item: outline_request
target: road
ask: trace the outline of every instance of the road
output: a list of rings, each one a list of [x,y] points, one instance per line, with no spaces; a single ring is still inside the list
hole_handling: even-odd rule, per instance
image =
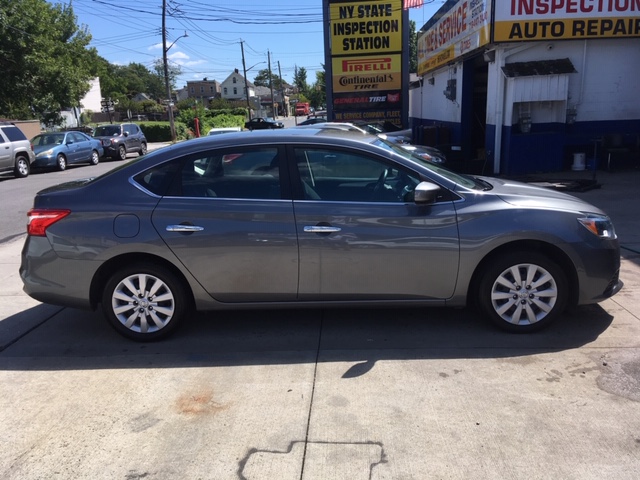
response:
[[[32,206],[33,199],[37,192],[50,186],[69,181],[101,175],[119,165],[118,161],[102,159],[98,165],[92,166],[88,164],[74,165],[69,165],[65,171],[34,171],[27,178],[17,179],[11,174],[0,175],[0,189],[3,205],[3,220],[0,224],[0,244],[11,240],[26,233],[27,212]],[[138,157],[138,154],[130,154],[127,161]]]

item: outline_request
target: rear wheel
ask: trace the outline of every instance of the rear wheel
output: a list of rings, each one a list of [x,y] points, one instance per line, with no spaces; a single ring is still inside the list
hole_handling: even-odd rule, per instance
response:
[[[150,341],[159,339],[172,333],[182,320],[187,309],[187,297],[183,284],[168,269],[150,264],[138,264],[123,269],[115,273],[106,284],[102,300],[102,307],[105,315],[112,326],[122,335],[137,341]]]
[[[90,163],[92,165],[97,165],[99,162],[100,157],[98,151],[94,150],[93,150],[91,154]]]
[[[14,176],[17,178],[23,178],[28,176],[30,172],[30,165],[29,161],[27,157],[23,155],[18,155],[15,162],[14,171]]]
[[[58,154],[57,158],[56,159],[56,164],[58,171],[62,171],[66,170],[67,164],[67,162],[66,157],[62,154]]]
[[[478,302],[483,312],[494,324],[508,331],[525,333],[543,328],[556,320],[566,306],[568,295],[568,284],[565,274],[557,264],[541,254],[522,252],[512,252],[490,263],[483,274],[480,283]]]
[[[141,147],[139,154],[141,156],[145,155],[147,152],[147,144],[144,142],[142,142]]]

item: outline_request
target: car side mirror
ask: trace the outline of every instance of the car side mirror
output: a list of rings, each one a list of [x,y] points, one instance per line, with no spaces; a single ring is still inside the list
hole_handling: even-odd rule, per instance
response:
[[[436,203],[437,197],[441,190],[439,186],[434,184],[430,182],[423,181],[418,184],[415,188],[414,193],[414,202],[419,205],[430,205]]]
[[[130,133],[125,131],[124,134],[124,135],[126,138],[129,134]]]

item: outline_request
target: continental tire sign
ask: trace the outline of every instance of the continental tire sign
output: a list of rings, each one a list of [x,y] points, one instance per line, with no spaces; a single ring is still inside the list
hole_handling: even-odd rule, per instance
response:
[[[333,71],[333,92],[340,93],[385,90],[395,90],[401,88],[401,76],[402,66],[400,54],[341,58],[334,57],[332,61]]]

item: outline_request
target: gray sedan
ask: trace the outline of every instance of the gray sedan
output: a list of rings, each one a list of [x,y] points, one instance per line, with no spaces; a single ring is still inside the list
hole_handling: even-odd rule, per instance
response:
[[[321,307],[355,305],[431,306],[463,306],[475,303],[489,320],[509,331],[530,332],[552,323],[567,306],[600,302],[621,290],[619,245],[610,219],[599,209],[567,194],[501,179],[463,176],[415,156],[398,146],[377,137],[344,131],[306,128],[204,137],[153,152],[97,178],[63,184],[38,192],[31,210],[20,270],[26,293],[43,302],[81,308],[101,307],[113,328],[134,340],[153,340],[171,333],[186,317],[189,309],[206,310],[244,308]]]

